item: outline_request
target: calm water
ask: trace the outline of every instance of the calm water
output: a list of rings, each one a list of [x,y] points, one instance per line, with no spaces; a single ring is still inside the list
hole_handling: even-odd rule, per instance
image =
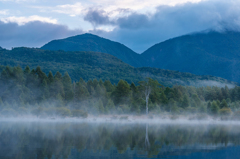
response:
[[[193,124],[139,124],[107,123],[84,123],[40,122],[14,122],[0,121],[0,159],[76,159],[80,158],[95,159],[108,159],[112,158],[116,159],[125,158],[137,159],[150,158],[173,158],[188,159],[192,158],[196,159],[201,158],[205,158],[209,159],[214,158],[227,158],[231,159],[240,157],[240,125],[229,125]]]

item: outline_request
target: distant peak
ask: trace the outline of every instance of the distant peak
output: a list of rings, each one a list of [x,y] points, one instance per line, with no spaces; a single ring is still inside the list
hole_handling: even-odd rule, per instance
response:
[[[90,33],[85,33],[83,34],[82,34],[70,37],[66,38],[68,40],[75,40],[79,39],[92,38],[102,38],[98,36]]]
[[[88,33],[83,33],[85,34],[77,35],[77,37],[81,37],[79,36],[84,37],[100,37],[94,34]]]
[[[97,36],[97,35],[89,33],[85,33],[81,35],[93,36]]]

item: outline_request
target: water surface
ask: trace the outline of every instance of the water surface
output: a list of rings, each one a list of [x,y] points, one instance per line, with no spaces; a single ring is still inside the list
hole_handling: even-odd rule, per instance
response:
[[[240,154],[240,125],[236,124],[197,124],[193,123],[181,124],[167,123],[161,122],[161,124],[154,123],[154,124],[149,123],[139,124],[141,123],[116,122],[106,123],[102,122],[98,123],[82,121],[83,122],[65,122],[57,121],[51,122],[31,121],[9,121],[0,121],[0,159],[76,159],[80,158],[97,159],[124,158],[128,159],[149,158],[178,158],[182,159],[199,158],[239,158]]]

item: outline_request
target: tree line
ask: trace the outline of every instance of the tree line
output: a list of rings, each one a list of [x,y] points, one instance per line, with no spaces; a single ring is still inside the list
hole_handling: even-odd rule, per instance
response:
[[[129,83],[121,79],[116,85],[107,80],[104,81],[96,79],[85,81],[82,78],[78,81],[73,82],[67,71],[63,76],[59,71],[54,74],[50,71],[47,75],[42,71],[40,67],[31,70],[28,66],[24,69],[18,66],[16,67],[11,67],[7,66],[1,73],[0,80],[0,111],[4,114],[12,113],[13,110],[23,113],[30,110],[37,115],[40,115],[46,108],[51,115],[58,110],[60,115],[61,114],[66,116],[71,115],[79,116],[77,115],[87,112],[94,114],[134,113],[135,114],[140,114],[146,112],[146,99],[147,99],[149,112],[152,113],[168,112],[173,114],[186,113],[184,112],[196,113],[200,112],[215,115],[221,114],[225,115],[229,115],[233,112],[238,112],[240,101],[240,87],[229,88],[226,86],[221,88],[216,86],[210,87],[197,87],[176,85],[172,87],[166,87],[160,84],[155,80],[149,78],[144,81],[139,81],[139,83]],[[149,87],[146,87],[146,83],[150,83]],[[148,91],[148,99],[146,96],[146,91]],[[151,91],[145,90],[150,87]]]

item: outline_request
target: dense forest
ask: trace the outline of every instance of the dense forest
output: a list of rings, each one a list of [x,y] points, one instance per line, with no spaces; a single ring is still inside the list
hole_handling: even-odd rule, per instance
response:
[[[97,78],[95,79],[110,80],[112,83],[117,84],[121,78],[129,83],[130,83],[145,80],[146,77],[149,77],[153,79],[166,86],[172,87],[174,85],[186,85],[199,86],[216,85],[220,86],[229,85],[233,86],[239,84],[234,82],[218,77],[207,75],[196,75],[189,73],[185,73],[177,71],[166,70],[162,69],[146,67],[138,68],[133,67],[125,63],[119,59],[111,55],[105,53],[91,52],[67,52],[59,50],[57,51],[51,51],[32,48],[23,48],[14,48],[11,50],[0,49],[0,65],[7,66],[19,66],[23,69],[28,65],[29,67],[34,68],[40,66],[43,72],[47,74],[50,70],[54,74],[58,71],[62,74],[68,72],[71,77],[73,81],[77,81],[82,77],[86,82],[87,80]],[[0,67],[2,69],[5,67]]]
[[[59,71],[54,75],[50,71],[47,76],[41,69],[40,67],[31,70],[28,66],[23,70],[19,66],[12,68],[8,66],[1,72],[0,81],[0,107],[1,115],[25,115],[29,113],[39,116],[49,115],[66,116],[79,116],[86,117],[88,113],[96,115],[99,114],[140,114],[145,112],[146,106],[145,94],[147,86],[151,88],[149,99],[149,111],[151,114],[168,113],[173,114],[196,113],[203,113],[213,115],[233,115],[237,119],[239,113],[240,95],[240,87],[228,88],[227,86],[223,87],[197,87],[176,85],[172,87],[166,87],[158,83],[158,81],[150,78],[146,79],[146,81],[140,81],[137,83],[129,83],[123,80],[120,80],[117,85],[113,84],[108,80],[103,81],[96,79],[85,81],[81,78],[78,82],[73,82],[67,72],[63,76]]]

